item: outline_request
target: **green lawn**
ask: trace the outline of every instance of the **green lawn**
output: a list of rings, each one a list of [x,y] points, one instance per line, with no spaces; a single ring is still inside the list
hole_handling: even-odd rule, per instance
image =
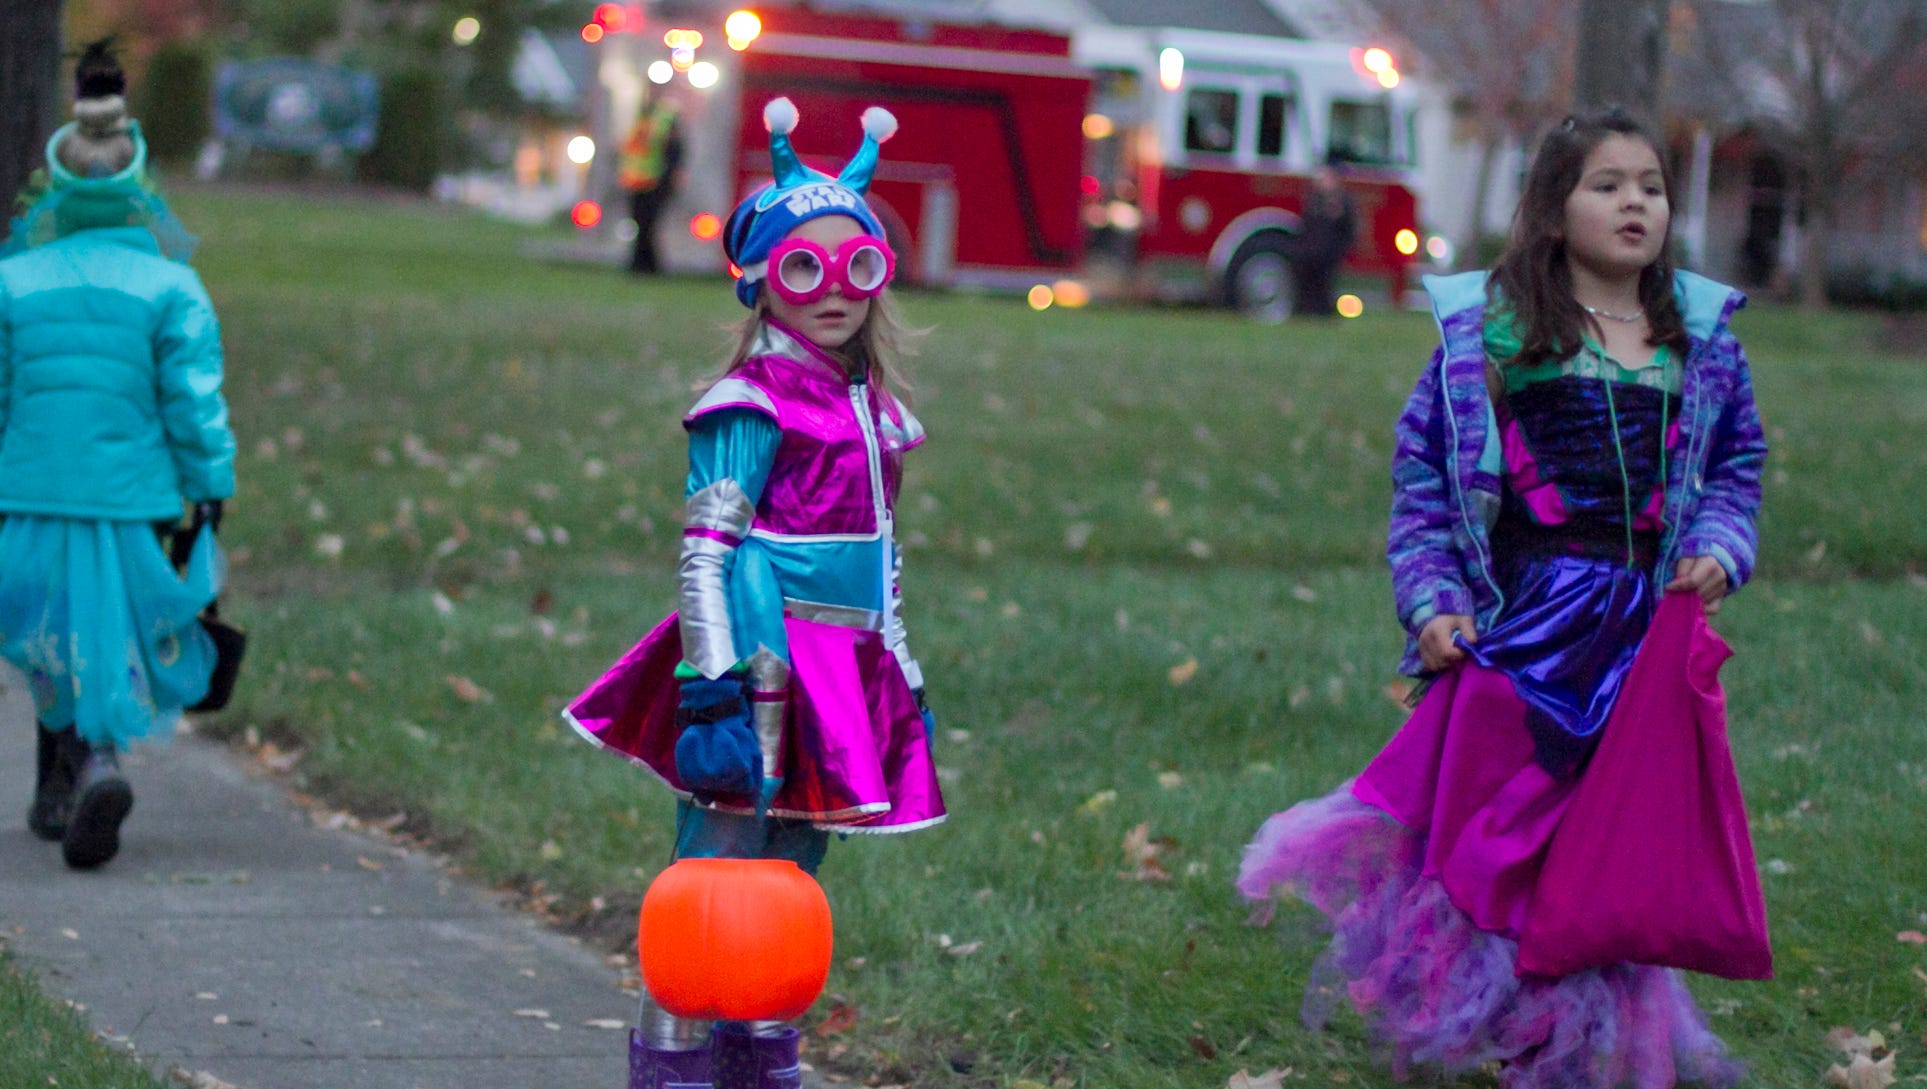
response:
[[[0,1086],[17,1089],[56,1085],[65,1089],[157,1089],[159,1084],[132,1057],[94,1038],[82,1012],[44,997],[0,943]]]
[[[859,1015],[849,1030],[810,1038],[810,1060],[878,1083],[1002,1087],[1020,1080],[1105,1088],[1222,1085],[1236,1069],[1292,1068],[1313,1084],[1389,1085],[1351,1019],[1318,1037],[1297,1026],[1299,995],[1319,938],[1302,911],[1255,930],[1230,886],[1242,845],[1268,814],[1353,774],[1401,722],[1385,690],[1400,643],[1381,554],[1392,422],[1431,346],[1430,320],[1413,314],[1271,329],[1205,311],[1029,311],[1018,300],[908,295],[904,309],[931,332],[911,369],[931,443],[912,457],[900,515],[910,636],[929,678],[952,822],[925,834],[835,844],[822,875],[837,917],[837,965],[813,1021],[841,1002]],[[437,838],[486,878],[535,890],[560,913],[619,941],[649,876],[668,860],[670,800],[635,771],[569,736],[555,711],[671,606],[684,465],[678,415],[720,360],[740,311],[718,280],[633,281],[610,270],[537,264],[518,255],[530,232],[427,208],[215,191],[177,194],[225,326],[242,483],[226,532],[235,559],[231,611],[255,640],[235,705],[218,727],[300,749],[303,787]],[[1773,443],[1760,579],[1720,617],[1739,655],[1727,669],[1733,735],[1767,885],[1780,977],[1767,985],[1695,980],[1694,989],[1761,1086],[1812,1086],[1834,1058],[1821,1037],[1835,1024],[1880,1029],[1899,1044],[1901,1078],[1927,1070],[1927,952],[1894,936],[1927,923],[1927,667],[1927,530],[1909,502],[1927,488],[1927,360],[1877,354],[1872,319],[1759,309],[1739,318]],[[1131,880],[1123,843],[1144,825],[1172,880]]]

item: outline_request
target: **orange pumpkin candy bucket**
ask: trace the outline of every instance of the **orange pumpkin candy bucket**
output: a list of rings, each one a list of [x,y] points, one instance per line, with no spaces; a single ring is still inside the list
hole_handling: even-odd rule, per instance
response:
[[[787,1021],[799,1017],[825,988],[832,954],[833,932],[830,908],[819,884],[789,860],[689,858],[675,862],[656,877],[644,897],[639,919],[638,954],[644,984],[661,1008],[680,1018],[735,1021]]]

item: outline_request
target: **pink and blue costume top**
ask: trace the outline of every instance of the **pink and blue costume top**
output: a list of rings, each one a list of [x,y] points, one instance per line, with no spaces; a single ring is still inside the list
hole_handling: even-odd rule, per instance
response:
[[[708,391],[684,418],[691,435],[690,521],[685,530],[683,609],[665,620],[571,705],[566,714],[585,736],[645,766],[685,797],[675,760],[678,662],[713,678],[744,662],[759,679],[757,700],[786,701],[779,787],[770,804],[771,815],[851,832],[907,831],[940,822],[944,808],[915,691],[923,686],[920,669],[909,653],[901,619],[893,507],[901,480],[902,454],[923,441],[922,425],[893,396],[773,319],[765,319],[747,359]],[[719,581],[714,593],[702,592],[702,569],[713,558]]]

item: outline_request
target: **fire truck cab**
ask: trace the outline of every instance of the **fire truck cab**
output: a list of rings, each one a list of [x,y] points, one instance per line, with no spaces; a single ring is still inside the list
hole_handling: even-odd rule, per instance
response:
[[[1139,291],[1214,300],[1274,321],[1289,315],[1292,302],[1292,248],[1312,175],[1324,165],[1334,167],[1357,207],[1359,230],[1345,267],[1383,278],[1394,303],[1402,296],[1419,244],[1415,181],[1417,95],[1384,51],[1325,43],[1173,29],[1093,27],[1073,35],[1073,59],[1094,75],[1093,103],[1083,127],[1087,148],[1084,210],[1094,267],[1108,259],[1127,269]]]
[[[1383,278],[1396,302],[1419,247],[1412,186],[1415,98],[1384,51],[1264,37],[1170,29],[1087,26],[1065,33],[988,24],[952,24],[786,7],[731,15],[740,25],[754,18],[753,35],[704,24],[609,38],[600,45],[603,83],[629,89],[610,103],[610,119],[632,116],[648,82],[686,82],[687,184],[671,214],[691,215],[689,236],[664,240],[676,268],[723,268],[717,233],[732,204],[769,178],[762,106],[780,93],[793,99],[804,117],[791,139],[807,162],[833,173],[856,146],[858,116],[869,104],[888,106],[903,122],[875,176],[870,196],[899,253],[899,276],[926,285],[1024,290],[1071,281],[1074,295],[1115,294],[1206,300],[1274,320],[1290,315],[1293,246],[1314,171],[1335,164],[1357,208],[1359,229],[1346,267]]]

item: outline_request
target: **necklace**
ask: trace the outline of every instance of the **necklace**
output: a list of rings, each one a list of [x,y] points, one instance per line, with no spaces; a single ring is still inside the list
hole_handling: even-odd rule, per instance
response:
[[[1639,321],[1644,315],[1643,309],[1638,309],[1627,316],[1584,304],[1580,304],[1584,311],[1595,317],[1628,324]]]

